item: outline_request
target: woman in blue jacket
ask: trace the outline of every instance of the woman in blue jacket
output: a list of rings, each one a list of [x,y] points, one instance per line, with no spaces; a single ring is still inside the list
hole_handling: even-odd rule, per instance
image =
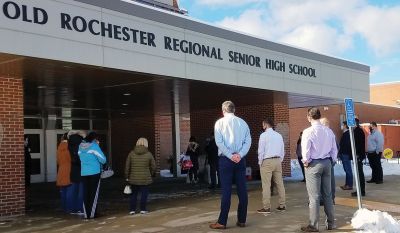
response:
[[[94,218],[96,210],[98,195],[99,195],[100,181],[101,170],[102,164],[105,164],[106,158],[99,146],[97,138],[99,138],[95,132],[91,132],[80,145],[78,153],[80,158],[81,164],[81,175],[84,188],[83,202],[84,212],[84,218],[87,219]]]

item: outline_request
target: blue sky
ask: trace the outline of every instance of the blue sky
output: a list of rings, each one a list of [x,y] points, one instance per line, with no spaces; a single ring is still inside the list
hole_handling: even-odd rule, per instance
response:
[[[276,0],[179,0],[180,7],[188,10],[190,17],[216,25],[225,27],[262,37],[268,40],[291,45],[303,48],[321,53],[354,61],[369,65],[371,68],[370,83],[378,83],[396,81],[400,81],[400,0]]]

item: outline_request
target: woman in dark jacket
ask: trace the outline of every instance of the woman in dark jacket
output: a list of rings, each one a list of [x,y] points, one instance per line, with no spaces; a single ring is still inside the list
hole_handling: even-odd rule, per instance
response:
[[[83,215],[83,185],[81,177],[81,162],[78,154],[79,146],[82,141],[84,136],[83,132],[75,131],[70,131],[68,134],[68,149],[70,153],[71,157],[71,165],[70,176],[71,188],[70,193],[71,197],[70,197],[72,209],[71,210],[71,214],[78,214]]]
[[[130,214],[132,215],[136,213],[137,196],[139,191],[141,192],[140,209],[140,213],[144,214],[148,213],[146,206],[148,194],[148,186],[153,182],[152,178],[155,174],[156,169],[155,162],[152,154],[148,149],[148,142],[146,138],[139,138],[134,149],[129,154],[126,161],[125,172],[125,177],[127,181],[131,186],[132,190],[130,206]]]
[[[189,176],[190,182],[195,184],[198,183],[198,175],[199,163],[198,159],[199,155],[199,145],[196,141],[195,137],[191,136],[189,140],[189,144],[187,148],[186,155],[190,156],[190,160],[192,161],[193,166],[189,171]]]

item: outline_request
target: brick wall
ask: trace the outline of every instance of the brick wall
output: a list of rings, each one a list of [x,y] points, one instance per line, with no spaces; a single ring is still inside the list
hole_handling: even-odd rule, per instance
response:
[[[24,133],[23,118],[23,85],[21,79],[16,79],[0,77],[0,217],[23,215],[25,210],[24,163],[24,158],[23,137]]]
[[[370,104],[360,103],[355,103],[355,110],[356,114],[359,118],[361,123],[368,123],[374,121],[378,123],[387,123],[393,119],[400,119],[400,108],[383,106]],[[290,134],[290,145],[291,143],[290,152],[291,156],[293,159],[297,158],[295,152],[296,148],[296,144],[300,131],[301,131],[310,126],[309,122],[307,121],[306,116],[308,108],[298,108],[289,110]],[[341,124],[341,120],[345,120],[344,116],[345,114],[344,105],[330,105],[326,106],[319,106],[322,116],[329,119],[331,128],[334,132],[336,136],[337,141],[341,139],[342,132],[340,128]]]
[[[288,152],[289,150],[289,135],[288,122],[289,124],[288,116],[289,114],[287,105],[271,104],[264,104],[262,105],[236,106],[236,115],[244,119],[248,123],[251,133],[252,141],[252,145],[246,159],[247,165],[252,167],[253,177],[259,178],[259,172],[257,151],[259,136],[262,132],[262,120],[268,117],[273,118],[277,125],[276,130],[283,135],[287,153],[283,165],[283,171],[285,176],[290,176],[290,157]],[[202,146],[204,146],[204,141],[210,134],[213,131],[215,122],[222,116],[220,108],[215,109],[209,109],[192,111],[190,119],[192,136],[195,136]]]

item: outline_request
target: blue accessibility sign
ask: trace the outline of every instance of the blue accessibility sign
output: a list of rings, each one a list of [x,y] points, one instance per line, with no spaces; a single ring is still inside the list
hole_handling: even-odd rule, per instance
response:
[[[354,127],[356,126],[355,119],[355,115],[353,99],[351,98],[345,98],[344,103],[345,101],[345,109],[346,113],[347,125],[350,127]]]

